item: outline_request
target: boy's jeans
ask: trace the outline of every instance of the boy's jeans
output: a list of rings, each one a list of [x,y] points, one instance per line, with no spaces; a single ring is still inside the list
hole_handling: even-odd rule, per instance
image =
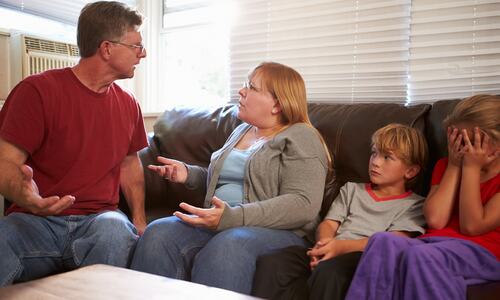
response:
[[[54,216],[44,217],[22,213],[13,213],[0,220],[0,286],[4,286],[17,281],[26,281],[83,266],[100,263],[123,267],[127,267],[138,238],[135,227],[131,224],[125,215],[119,211],[108,211],[103,213],[88,215]]]

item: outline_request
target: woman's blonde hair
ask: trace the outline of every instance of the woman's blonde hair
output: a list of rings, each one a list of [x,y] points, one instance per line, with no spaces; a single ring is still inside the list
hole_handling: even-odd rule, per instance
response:
[[[325,149],[328,159],[330,169],[332,162],[330,153],[325,141],[320,133],[311,123],[308,115],[306,90],[305,83],[302,77],[297,71],[292,68],[282,64],[274,62],[262,62],[250,72],[248,78],[250,79],[259,74],[261,78],[262,89],[270,93],[279,104],[281,108],[281,121],[285,128],[297,123],[305,123],[316,131]]]
[[[372,146],[375,146],[380,152],[385,153],[392,152],[408,166],[417,165],[420,167],[420,171],[424,170],[428,157],[428,148],[426,140],[423,134],[419,130],[403,124],[391,123],[377,130],[372,136]],[[413,184],[418,176],[416,176],[406,181],[406,185],[408,186]]]
[[[457,104],[451,113],[447,116],[443,122],[445,128],[462,123],[466,123],[472,126],[477,126],[489,136],[496,143],[500,142],[500,96],[481,94],[464,99]]]

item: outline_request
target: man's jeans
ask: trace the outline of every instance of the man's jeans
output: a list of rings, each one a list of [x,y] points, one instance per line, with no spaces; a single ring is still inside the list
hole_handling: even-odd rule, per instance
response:
[[[130,223],[125,215],[119,211],[107,211],[99,214],[43,217],[22,213],[13,213],[0,220],[0,287],[16,282],[26,281],[83,266],[100,263],[123,267],[127,267],[138,238],[135,227]]]
[[[168,217],[156,221],[150,224],[139,241],[130,268],[137,270],[173,278],[181,279],[212,286],[249,294],[251,290],[257,257],[273,250],[294,245],[306,245],[306,241],[290,231],[251,227],[238,227],[218,232],[193,227],[181,221],[176,217]]]

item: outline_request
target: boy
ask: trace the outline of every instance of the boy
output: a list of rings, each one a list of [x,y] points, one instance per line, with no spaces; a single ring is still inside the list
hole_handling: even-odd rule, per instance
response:
[[[369,168],[370,183],[346,183],[341,189],[325,218],[318,227],[316,233],[316,244],[307,253],[305,248],[293,246],[259,258],[254,279],[253,295],[265,298],[276,299],[344,299],[358,262],[370,236],[376,232],[389,231],[395,234],[410,236],[424,232],[424,219],[422,210],[423,198],[411,192],[408,188],[414,181],[426,162],[427,154],[427,147],[424,136],[417,130],[401,124],[390,124],[374,132],[372,139],[372,153],[370,157]]]

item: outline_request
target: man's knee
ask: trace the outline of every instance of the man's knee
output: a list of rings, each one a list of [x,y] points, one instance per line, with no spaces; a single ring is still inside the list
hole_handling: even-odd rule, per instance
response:
[[[139,237],[136,233],[134,226],[130,223],[126,217],[119,213],[114,212],[101,214],[95,217],[91,222],[90,228],[78,238],[74,240],[72,247],[73,252],[73,256],[76,266],[80,266],[101,263],[124,267],[128,266],[129,260]]]
[[[90,234],[98,237],[98,241],[101,242],[118,243],[131,241],[135,241],[138,239],[137,232],[135,228],[131,222],[123,215],[117,212],[109,212],[97,216],[93,221],[90,230]]]

